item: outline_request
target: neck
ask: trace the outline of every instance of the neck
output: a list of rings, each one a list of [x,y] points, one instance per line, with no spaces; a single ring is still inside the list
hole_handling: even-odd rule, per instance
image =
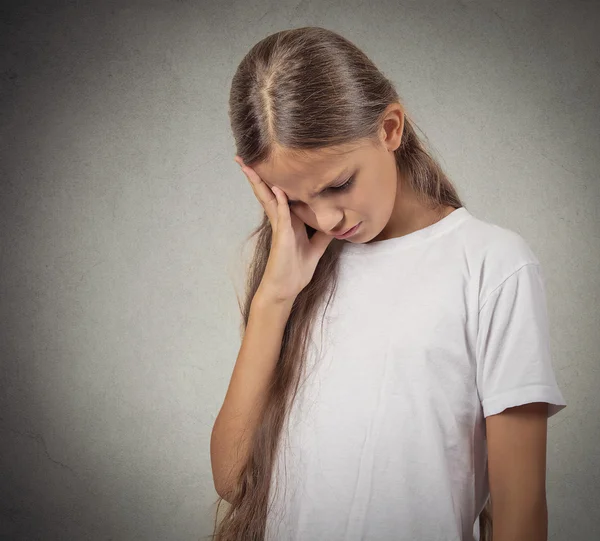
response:
[[[369,242],[379,241],[402,236],[416,231],[433,224],[449,214],[455,208],[445,205],[439,205],[434,208],[429,207],[419,199],[409,183],[406,179],[401,178],[398,183],[398,187],[396,195],[394,207],[388,223],[378,236]]]

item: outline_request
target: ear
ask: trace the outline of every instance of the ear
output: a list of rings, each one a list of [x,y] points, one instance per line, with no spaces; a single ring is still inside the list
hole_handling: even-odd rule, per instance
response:
[[[395,151],[400,145],[404,127],[404,112],[400,104],[395,103],[388,106],[382,122],[381,135],[382,144],[390,151]]]

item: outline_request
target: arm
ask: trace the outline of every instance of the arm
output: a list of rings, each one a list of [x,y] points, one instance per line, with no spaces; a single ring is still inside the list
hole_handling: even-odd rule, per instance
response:
[[[546,476],[547,408],[547,403],[531,403],[507,409],[500,413],[486,417],[486,426],[488,446],[488,472],[492,507],[493,535],[494,541],[547,541]]]
[[[260,294],[260,288],[255,295],[251,305],[250,313],[239,353],[233,371],[223,404],[215,421],[212,431],[210,445],[211,462],[215,488],[218,494],[227,501],[226,497],[230,490],[232,480],[237,477],[240,466],[246,459],[251,439],[263,409],[266,391],[272,377],[273,371],[280,354],[283,335],[290,314],[294,299],[282,301],[273,300],[266,295]]]

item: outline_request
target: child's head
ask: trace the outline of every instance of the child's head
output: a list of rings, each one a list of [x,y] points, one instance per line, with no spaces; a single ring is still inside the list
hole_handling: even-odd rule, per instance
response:
[[[286,194],[291,210],[298,218],[311,227],[332,235],[338,235],[361,223],[356,235],[350,237],[349,242],[367,242],[382,231],[388,222],[394,206],[398,184],[398,174],[394,153],[400,144],[403,124],[403,113],[399,104],[393,104],[388,109],[377,140],[367,139],[349,144],[317,150],[308,150],[301,153],[279,148],[265,161],[255,164],[253,168],[267,185],[280,187]]]
[[[388,222],[394,206],[398,185],[405,175],[410,176],[411,151],[419,145],[393,85],[363,52],[342,36],[323,28],[308,27],[279,32],[262,40],[251,49],[241,62],[233,78],[229,107],[230,120],[238,154],[246,164],[252,167],[267,185],[280,187],[287,195],[291,211],[310,227],[335,236],[362,222],[357,234],[351,238],[351,242],[368,242],[380,234]],[[407,195],[413,195],[410,182],[404,182]]]

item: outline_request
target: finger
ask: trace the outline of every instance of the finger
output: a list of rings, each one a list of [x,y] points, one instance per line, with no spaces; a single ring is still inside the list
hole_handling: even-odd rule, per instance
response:
[[[251,168],[245,165],[242,170],[248,179],[257,198],[265,210],[272,224],[276,226],[278,201],[273,192]]]
[[[276,195],[278,203],[278,224],[286,224],[286,226],[291,224],[290,208],[287,199],[286,193],[274,186],[272,190]]]

